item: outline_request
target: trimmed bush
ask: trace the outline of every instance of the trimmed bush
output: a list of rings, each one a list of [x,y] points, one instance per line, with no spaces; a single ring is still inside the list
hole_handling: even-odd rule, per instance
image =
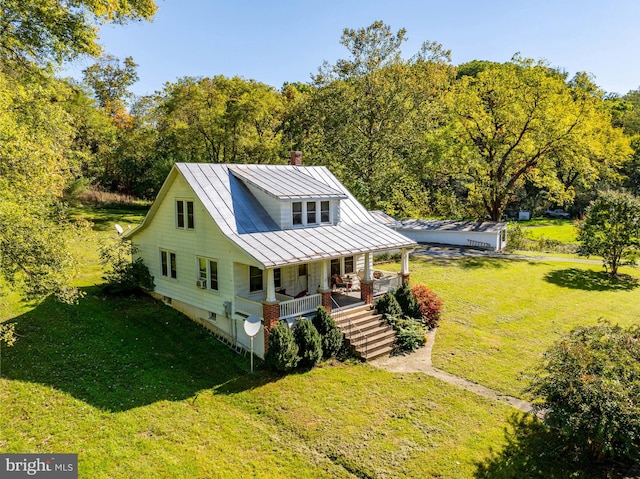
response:
[[[321,336],[322,344],[322,349],[324,358],[336,357],[342,346],[343,340],[343,335],[336,325],[335,322],[328,311],[323,307],[319,305],[312,319],[313,324]]]
[[[299,366],[305,368],[313,368],[321,359],[323,354],[321,337],[318,331],[310,320],[299,319],[294,331],[294,337],[299,349],[298,352],[300,359]]]
[[[422,319],[424,326],[430,329],[434,328],[437,324],[441,316],[441,312],[443,307],[443,302],[434,292],[424,285],[416,285],[411,287],[411,291],[417,303]]]
[[[376,302],[376,308],[379,314],[393,316],[402,316],[403,312],[401,307],[393,293],[394,292],[388,291]]]
[[[404,283],[400,288],[396,289],[394,294],[396,299],[400,306],[404,315],[413,318],[417,319],[421,319],[422,317],[419,306],[408,284]]]
[[[268,342],[268,350],[265,356],[265,361],[268,367],[273,370],[283,372],[293,370],[298,364],[301,358],[298,356],[299,348],[293,333],[285,322],[279,322],[270,332]]]

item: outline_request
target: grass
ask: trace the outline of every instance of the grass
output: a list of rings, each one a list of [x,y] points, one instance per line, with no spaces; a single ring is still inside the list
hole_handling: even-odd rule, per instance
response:
[[[577,244],[577,232],[574,220],[570,220],[543,218],[536,218],[529,221],[522,221],[518,223],[529,235],[534,240],[539,240],[543,238],[550,240],[557,241],[564,244]]]
[[[623,325],[636,324],[640,313],[640,289],[637,279],[615,279],[603,272],[601,265],[556,261],[532,261],[490,258],[475,258],[455,260],[445,260],[416,256],[411,261],[412,281],[426,284],[444,299],[445,307],[444,319],[441,321],[433,354],[434,365],[449,372],[517,397],[522,397],[527,375],[539,361],[544,351],[559,337],[578,325],[594,324],[601,318]],[[637,269],[628,268],[621,272],[637,276]]]
[[[88,260],[78,283],[86,294],[76,306],[63,305],[50,299],[39,302],[21,302],[16,295],[2,297],[0,320],[15,322],[19,338],[13,348],[3,348],[0,384],[0,452],[78,452],[81,478],[297,477],[358,477],[492,478],[585,477],[587,472],[561,458],[549,459],[549,447],[554,446],[554,435],[503,404],[480,397],[421,374],[392,374],[358,362],[326,363],[310,371],[278,377],[263,370],[250,374],[248,358],[234,354],[185,316],[147,297],[108,299],[99,293],[101,269],[96,263],[98,242],[114,236],[113,223],[136,223],[142,220],[142,212],[98,210],[77,211],[94,222],[94,231],[78,248]],[[516,395],[524,381],[518,370],[533,363],[545,344],[578,321],[596,321],[598,314],[627,321],[637,315],[638,293],[633,283],[612,283],[585,265],[478,259],[445,261],[413,259],[411,280],[425,282],[445,299],[447,309],[436,342],[435,361],[442,368]],[[615,473],[589,469],[589,477],[619,477]],[[554,317],[548,316],[556,300],[561,310]],[[575,313],[575,305],[582,301],[586,307]]]

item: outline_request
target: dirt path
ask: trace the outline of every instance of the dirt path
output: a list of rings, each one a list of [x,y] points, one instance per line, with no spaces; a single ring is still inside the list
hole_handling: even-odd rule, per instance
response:
[[[429,332],[427,336],[427,344],[422,348],[412,353],[404,355],[382,358],[371,361],[370,365],[392,372],[396,372],[423,373],[464,389],[485,397],[502,402],[527,413],[531,413],[533,409],[531,403],[499,392],[457,376],[448,373],[437,368],[433,367],[431,358],[432,350],[435,341],[437,328]]]

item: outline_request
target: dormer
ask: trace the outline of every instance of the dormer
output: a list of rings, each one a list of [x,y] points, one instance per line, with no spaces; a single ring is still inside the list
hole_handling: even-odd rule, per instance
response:
[[[242,181],[247,188],[281,229],[305,228],[337,224],[340,218],[340,201],[347,198],[344,193],[315,178],[305,172],[305,167],[295,166],[252,165],[248,167],[244,165],[234,165],[228,167],[235,177]]]

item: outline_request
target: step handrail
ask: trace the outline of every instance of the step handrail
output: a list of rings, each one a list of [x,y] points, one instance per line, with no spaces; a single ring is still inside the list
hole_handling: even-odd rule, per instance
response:
[[[349,309],[341,309],[338,303],[331,296],[332,307],[332,311],[331,315],[336,323],[342,322],[346,319],[349,338],[348,339],[351,344],[355,347],[361,346],[364,338],[364,358],[365,360],[368,352],[368,337],[350,320],[346,314]],[[360,339],[356,341],[352,340],[354,330],[359,335]]]

